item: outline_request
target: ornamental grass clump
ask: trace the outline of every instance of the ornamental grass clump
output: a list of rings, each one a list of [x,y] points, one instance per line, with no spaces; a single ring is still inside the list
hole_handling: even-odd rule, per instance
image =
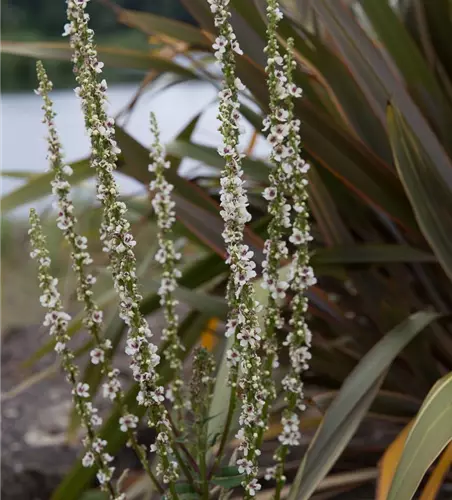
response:
[[[153,334],[140,308],[141,296],[137,278],[136,244],[114,176],[120,150],[115,138],[115,121],[107,112],[107,83],[102,77],[103,62],[99,62],[86,8],[88,0],[68,0],[67,5],[68,22],[63,35],[69,36],[77,88],[75,92],[80,99],[91,147],[90,163],[96,174],[98,200],[103,208],[100,237],[119,300],[119,315],[127,327],[126,351],[138,390],[136,400],[143,407],[148,426],[156,430],[156,438],[149,451],[156,454],[155,470],[151,467],[146,448],[139,444],[136,434],[140,419],[127,408],[125,396],[110,354],[111,342],[103,337],[103,315],[94,298],[93,287],[96,277],[88,270],[93,261],[88,251],[88,239],[80,234],[68,183],[73,170],[64,162],[61,146],[54,123],[55,115],[49,95],[52,86],[41,62],[37,66],[39,85],[37,92],[44,100],[44,119],[48,132],[49,164],[54,176],[52,188],[58,210],[57,223],[69,245],[73,270],[77,278],[77,298],[84,306],[84,324],[92,339],[91,362],[99,366],[104,379],[101,393],[119,409],[118,432],[124,432],[156,490],[167,499],[183,498],[187,494],[207,500],[219,489],[243,486],[244,498],[252,498],[261,489],[259,463],[261,448],[271,409],[279,389],[274,381],[274,369],[279,366],[277,334],[287,327],[289,331],[283,345],[289,350],[290,368],[282,381],[285,403],[282,419],[283,429],[275,455],[276,465],[267,471],[266,478],[276,478],[275,498],[279,498],[284,481],[284,463],[290,448],[300,444],[299,413],[304,410],[303,373],[309,366],[311,335],[306,323],[307,301],[305,290],[316,281],[309,263],[308,244],[311,239],[308,219],[306,177],[309,167],[301,158],[300,121],[294,118],[293,99],[301,96],[301,90],[293,82],[293,47],[290,39],[283,55],[275,32],[282,15],[276,0],[268,0],[267,80],[270,98],[269,114],[263,122],[271,148],[269,186],[262,195],[268,202],[269,226],[265,246],[261,285],[268,293],[268,304],[264,311],[256,295],[257,270],[253,251],[244,241],[245,227],[251,220],[242,162],[245,155],[240,150],[240,93],[246,89],[236,73],[236,58],[243,54],[230,22],[229,0],[208,0],[218,34],[212,45],[223,75],[218,117],[222,143],[218,150],[225,163],[220,179],[220,214],[224,222],[223,233],[229,275],[225,292],[228,305],[225,337],[231,337],[227,352],[229,400],[225,423],[220,436],[209,436],[210,406],[215,385],[215,363],[211,353],[199,348],[194,355],[191,382],[184,385],[183,363],[184,349],[178,334],[179,325],[177,292],[181,255],[174,242],[175,204],[167,174],[170,164],[166,159],[155,114],[151,114],[150,131],[153,137],[149,162],[151,203],[156,217],[158,250],[155,257],[161,271],[159,295],[165,321],[161,336],[164,348],[160,351],[152,341]],[[95,429],[102,421],[92,403],[89,384],[80,380],[68,342],[67,327],[70,317],[63,312],[56,279],[49,275],[50,262],[37,213],[31,211],[32,257],[39,259],[39,283],[43,290],[42,303],[48,310],[45,323],[56,337],[56,350],[62,357],[62,364],[73,387],[74,402],[87,433],[83,466],[97,468],[97,479],[109,498],[117,500],[127,498],[118,488],[106,442],[97,436]],[[161,356],[172,373],[166,388],[159,373]],[[289,297],[291,314],[287,326],[284,321],[283,304]],[[233,428],[238,445],[232,456],[228,447]],[[228,480],[221,476],[229,453]]]

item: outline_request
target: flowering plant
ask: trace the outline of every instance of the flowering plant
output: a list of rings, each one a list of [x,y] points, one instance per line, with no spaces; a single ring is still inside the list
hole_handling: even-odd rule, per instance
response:
[[[307,246],[311,240],[307,206],[306,174],[310,166],[301,157],[300,121],[294,117],[293,99],[301,96],[302,90],[293,82],[293,42],[289,39],[283,55],[276,34],[282,13],[276,0],[267,0],[267,78],[270,113],[263,123],[271,149],[270,185],[262,194],[268,202],[269,226],[262,267],[262,286],[268,293],[268,304],[264,311],[254,287],[258,274],[253,251],[244,241],[245,226],[251,219],[242,163],[245,155],[240,150],[240,95],[247,90],[236,74],[236,57],[243,54],[230,22],[229,0],[208,0],[218,34],[213,45],[223,76],[218,115],[222,144],[217,150],[224,162],[220,183],[221,216],[224,222],[223,236],[229,273],[226,295],[228,310],[226,337],[231,337],[231,346],[227,351],[229,402],[226,421],[220,436],[209,436],[207,423],[215,377],[215,362],[205,349],[198,349],[194,355],[191,383],[184,386],[183,346],[178,336],[177,291],[180,274],[177,264],[181,257],[172,238],[176,216],[171,184],[166,174],[170,164],[166,159],[155,116],[151,115],[150,189],[158,230],[158,249],[155,259],[162,269],[159,294],[166,322],[162,335],[166,347],[162,354],[152,341],[153,333],[140,308],[141,296],[137,277],[136,242],[113,174],[121,152],[115,138],[115,121],[107,112],[107,88],[86,11],[88,0],[68,0],[64,35],[69,37],[77,87],[74,92],[80,99],[91,146],[91,166],[97,174],[97,198],[104,212],[99,234],[119,301],[119,315],[128,328],[125,352],[130,356],[130,368],[139,388],[136,398],[146,415],[147,425],[155,429],[156,438],[149,451],[157,458],[155,469],[149,464],[148,451],[137,440],[138,416],[129,411],[120,381],[109,354],[112,342],[102,337],[103,314],[94,299],[93,286],[96,278],[88,270],[91,263],[87,238],[78,233],[78,225],[70,195],[71,168],[65,164],[54,122],[55,115],[49,95],[52,87],[42,64],[37,65],[39,86],[36,92],[43,98],[44,121],[48,128],[49,163],[54,176],[52,188],[58,210],[57,223],[70,247],[73,267],[78,282],[77,297],[84,306],[86,327],[92,337],[91,363],[100,366],[104,378],[103,395],[117,406],[119,412],[118,431],[125,433],[156,491],[170,499],[185,498],[188,492],[195,498],[209,499],[216,491],[242,486],[244,499],[253,498],[262,487],[259,460],[270,411],[278,392],[273,371],[279,366],[277,334],[285,329],[288,333],[283,344],[289,352],[290,370],[283,378],[281,388],[285,399],[279,448],[275,452],[275,466],[268,469],[264,478],[276,480],[275,498],[279,498],[285,481],[284,464],[290,448],[300,444],[299,413],[305,409],[302,375],[310,358],[311,334],[306,323],[307,304],[306,289],[315,283]],[[38,260],[42,304],[47,310],[45,324],[56,339],[55,350],[62,356],[62,365],[72,389],[75,405],[85,430],[83,466],[96,468],[99,485],[112,500],[124,500],[127,494],[121,490],[106,442],[96,430],[102,421],[94,404],[89,384],[80,380],[67,333],[69,315],[63,311],[57,280],[50,274],[50,259],[38,215],[33,209],[30,214],[32,257]],[[165,387],[158,372],[162,355],[172,371],[171,382]],[[286,326],[281,310],[281,301],[290,297],[291,316]],[[228,447],[238,410],[235,451],[230,455]],[[281,270],[287,261],[290,268],[282,279]],[[229,467],[224,468],[229,453]]]

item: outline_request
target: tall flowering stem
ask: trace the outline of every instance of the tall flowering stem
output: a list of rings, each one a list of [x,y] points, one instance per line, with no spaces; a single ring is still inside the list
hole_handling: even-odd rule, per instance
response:
[[[159,250],[154,258],[161,265],[162,269],[161,285],[159,289],[160,303],[164,310],[166,325],[162,333],[162,340],[166,342],[164,354],[173,372],[172,381],[166,396],[173,402],[173,408],[177,411],[184,407],[181,391],[183,384],[181,376],[182,367],[181,356],[184,349],[178,335],[179,318],[176,311],[178,302],[174,296],[174,292],[177,287],[177,281],[181,275],[180,271],[176,266],[181,257],[180,253],[176,251],[173,239],[171,237],[173,226],[175,222],[175,203],[171,197],[173,185],[169,183],[165,176],[165,170],[170,168],[170,163],[165,160],[165,152],[160,140],[160,135],[157,121],[154,113],[151,113],[150,126],[154,141],[151,148],[149,170],[156,178],[150,182],[150,190],[153,195],[152,205],[157,216]],[[181,422],[179,418],[179,429]]]
[[[311,357],[310,351],[312,336],[306,321],[306,316],[308,308],[307,289],[316,282],[312,268],[309,264],[309,252],[308,245],[312,238],[310,231],[308,207],[307,174],[309,166],[301,157],[300,121],[294,117],[294,99],[302,96],[302,90],[293,82],[293,70],[296,64],[293,58],[293,39],[287,39],[287,50],[284,57],[280,56],[276,32],[278,21],[283,17],[276,0],[268,0],[267,7],[268,29],[267,63],[268,83],[270,95],[270,115],[265,119],[264,130],[269,130],[268,140],[272,147],[271,158],[275,166],[270,186],[263,195],[269,200],[269,210],[273,215],[270,231],[274,231],[274,236],[271,235],[266,247],[268,253],[266,268],[271,283],[266,278],[266,283],[273,297],[283,297],[289,284],[277,281],[277,267],[281,258],[286,258],[289,254],[286,244],[282,241],[275,242],[276,238],[281,237],[284,229],[291,227],[290,241],[296,250],[290,256],[292,260],[289,279],[292,294],[291,309],[290,330],[283,344],[289,348],[290,370],[282,382],[286,404],[282,419],[283,431],[279,437],[280,445],[275,454],[276,466],[268,471],[266,478],[275,477],[277,484],[274,498],[279,499],[285,481],[284,464],[290,448],[300,444],[300,422],[299,413],[305,410],[302,375],[309,367],[308,362]],[[281,317],[274,313],[272,322],[268,322],[268,329],[277,324]],[[272,318],[271,307],[266,318]],[[291,222],[290,215],[291,207],[294,214]],[[285,202],[291,198],[292,207]]]
[[[196,351],[194,355],[193,368],[193,372],[190,390],[191,409],[194,417],[194,423],[193,425],[196,437],[196,442],[194,446],[196,456],[199,469],[199,476],[200,488],[202,492],[202,500],[209,500],[209,485],[206,456],[207,455],[209,435],[208,434],[208,421],[210,405],[215,384],[215,363],[212,355],[206,349],[202,348]]]
[[[30,214],[30,228],[29,232],[32,248],[31,257],[37,260],[39,285],[42,291],[40,299],[42,306],[47,309],[44,326],[48,326],[50,335],[54,337],[56,342],[55,349],[61,358],[62,365],[67,379],[72,387],[72,394],[75,407],[87,432],[86,436],[83,441],[86,451],[83,461],[84,466],[94,466],[98,469],[97,478],[103,491],[107,492],[110,499],[119,500],[125,500],[125,496],[118,494],[116,489],[112,482],[114,468],[109,465],[114,458],[104,451],[108,443],[99,437],[96,428],[103,423],[98,414],[98,410],[92,404],[88,384],[80,382],[78,369],[74,363],[74,354],[67,345],[70,338],[67,332],[68,323],[71,318],[63,309],[60,295],[57,288],[58,279],[53,277],[50,272],[50,259],[40,220],[35,210],[31,209]]]
[[[223,87],[219,94],[220,98],[219,109],[220,131],[223,138],[223,144],[219,149],[219,154],[225,159],[225,166],[221,176],[221,215],[224,221],[223,237],[226,245],[227,259],[230,269],[230,277],[227,293],[230,310],[227,325],[227,336],[234,335],[234,343],[227,355],[230,363],[231,409],[237,394],[240,396],[242,405],[239,421],[241,427],[238,434],[242,456],[238,461],[239,472],[245,474],[246,480],[242,483],[245,489],[245,498],[253,497],[261,487],[257,480],[259,450],[257,446],[258,431],[267,424],[262,418],[262,410],[265,404],[267,393],[261,376],[262,362],[259,353],[261,335],[256,312],[260,309],[255,299],[252,280],[256,275],[252,251],[243,242],[245,224],[252,219],[247,209],[248,200],[244,184],[241,162],[243,156],[239,151],[239,105],[238,92],[245,88],[235,73],[235,54],[243,54],[230,23],[229,0],[208,0],[213,13],[218,35],[213,46],[224,76]]]
[[[52,84],[47,75],[42,62],[38,60],[37,67],[39,86],[36,91],[43,99],[44,122],[47,126],[48,158],[54,177],[52,184],[53,193],[57,199],[58,216],[57,223],[70,247],[73,269],[77,277],[77,299],[84,304],[85,313],[84,324],[94,340],[95,347],[90,351],[91,362],[95,365],[100,365],[101,373],[108,379],[103,385],[103,396],[115,402],[121,412],[120,429],[127,433],[130,442],[141,462],[157,489],[162,489],[149,467],[146,450],[138,444],[134,430],[137,426],[138,418],[129,412],[124,402],[124,396],[119,378],[119,370],[113,368],[110,357],[111,341],[102,339],[103,315],[93,298],[93,286],[97,279],[87,272],[87,266],[92,263],[92,259],[87,249],[87,238],[77,233],[77,219],[74,213],[74,206],[70,196],[70,184],[68,179],[72,173],[72,168],[64,164],[61,144],[54,123],[55,114],[49,93],[52,89]]]
[[[269,105],[270,112],[264,121],[264,131],[270,130],[268,141],[271,147],[270,159],[273,167],[269,175],[269,186],[264,191],[263,195],[268,203],[268,212],[271,217],[268,227],[268,238],[265,243],[264,250],[265,259],[263,263],[263,288],[267,289],[269,294],[265,317],[265,328],[263,336],[263,346],[266,360],[264,374],[269,393],[264,410],[267,413],[275,396],[275,391],[273,379],[273,368],[278,366],[276,331],[282,328],[284,324],[279,301],[284,299],[289,285],[287,281],[280,279],[280,270],[282,261],[287,260],[289,255],[286,239],[287,230],[291,227],[290,213],[291,207],[287,199],[290,190],[289,175],[292,171],[292,165],[286,161],[288,156],[286,147],[289,140],[290,125],[287,121],[290,114],[284,101],[288,94],[286,87],[287,79],[284,75],[284,60],[280,53],[277,37],[277,27],[282,15],[276,0],[269,0],[267,6],[267,45],[265,49],[267,56],[266,74],[270,100]]]
[[[108,255],[115,288],[120,298],[120,316],[129,327],[126,351],[132,360],[131,366],[135,380],[139,383],[140,389],[136,400],[148,409],[148,424],[157,430],[157,439],[152,448],[160,459],[157,468],[157,475],[163,477],[163,482],[169,485],[169,493],[173,499],[178,497],[175,487],[175,482],[179,476],[179,465],[174,459],[174,437],[165,404],[164,388],[160,385],[156,367],[160,361],[157,351],[157,346],[150,341],[152,334],[148,324],[140,309],[141,296],[138,289],[136,270],[136,260],[133,248],[136,243],[130,231],[130,224],[125,217],[126,205],[118,200],[118,190],[113,174],[116,167],[117,157],[120,151],[115,140],[114,121],[106,112],[106,95],[107,85],[104,79],[99,82],[103,64],[98,59],[93,37],[94,33],[88,26],[89,16],[85,11],[88,0],[67,0],[67,12],[69,23],[65,25],[64,35],[70,36],[70,41],[73,54],[74,71],[78,85],[76,92],[81,100],[85,118],[85,125],[91,141],[92,158],[91,163],[97,174],[97,198],[102,202],[104,219],[101,226],[101,238],[104,244],[104,250]]]

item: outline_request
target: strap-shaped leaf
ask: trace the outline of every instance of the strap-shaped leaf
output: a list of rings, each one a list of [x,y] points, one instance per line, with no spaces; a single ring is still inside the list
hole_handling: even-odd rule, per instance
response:
[[[123,9],[116,5],[115,6],[118,16],[118,21],[130,27],[138,29],[148,35],[158,34],[162,34],[167,36],[193,45],[202,46],[210,45],[210,41],[204,32],[189,24],[162,16],[157,15],[147,12]]]
[[[432,122],[439,124],[444,144],[451,146],[450,130],[452,118],[451,109],[435,76],[434,72],[430,70],[428,62],[423,56],[419,48],[400,19],[392,9],[387,1],[359,0],[361,5],[377,36],[403,76],[407,86],[419,105],[429,117]]]
[[[288,500],[307,500],[315,490],[320,481],[324,478],[355,432],[360,422],[364,417],[376,394],[387,370],[398,355],[423,329],[440,316],[436,313],[423,311],[413,314],[393,329],[368,352],[346,379],[338,395],[329,408],[301,464]]]
[[[376,500],[385,500],[387,496],[397,466],[400,460],[408,434],[413,424],[413,420],[406,425],[386,450],[379,464],[380,471],[377,483],[377,491]]]
[[[452,240],[450,236],[452,229],[452,192],[439,175],[436,169],[436,165],[428,155],[397,108],[392,105],[387,108],[388,129],[396,166],[400,177],[412,206],[421,229],[446,273],[452,279]]]
[[[412,499],[424,475],[430,466],[452,439],[452,373],[449,373],[434,385],[425,400],[416,418],[412,428],[407,438],[401,459],[394,476],[387,500]]]
[[[452,443],[449,444],[436,465],[425,487],[422,492],[420,500],[429,500],[436,497],[441,487],[445,477],[452,463]]]
[[[189,79],[194,79],[198,78],[195,73],[166,58],[154,55],[148,52],[129,49],[123,49],[115,47],[107,47],[99,46],[97,49],[100,59],[108,66],[118,68],[127,68],[147,71],[151,69],[161,72],[173,72],[184,76]],[[68,44],[63,42],[22,42],[2,41],[1,51],[5,53],[43,59],[70,60],[72,50]]]

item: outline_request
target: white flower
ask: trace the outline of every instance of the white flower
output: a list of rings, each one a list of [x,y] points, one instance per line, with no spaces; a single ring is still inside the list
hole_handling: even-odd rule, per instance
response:
[[[73,174],[73,170],[69,165],[65,165],[62,169],[62,170],[65,175],[70,176]]]
[[[289,84],[287,91],[293,96],[297,98],[301,97],[302,95],[302,89],[297,86],[294,84],[290,85]]]
[[[102,470],[98,472],[96,476],[98,480],[101,485],[105,484],[110,481],[114,470],[115,469],[111,467],[106,470]]]
[[[277,192],[277,191],[276,187],[271,186],[266,188],[263,193],[263,197],[267,200],[270,201],[276,198]]]
[[[289,241],[295,245],[299,245],[304,244],[306,240],[305,236],[303,232],[297,228],[293,228],[292,234],[289,238]]]
[[[93,453],[90,451],[88,451],[84,456],[82,460],[82,465],[87,468],[93,466],[95,458]]]
[[[250,496],[255,496],[257,491],[261,490],[262,487],[261,484],[259,484],[257,479],[255,478],[251,480],[251,481],[246,487],[247,490]]]
[[[129,414],[124,416],[119,419],[120,426],[120,430],[127,433],[128,429],[133,429],[137,427],[138,419],[138,417],[132,414]]]
[[[126,235],[125,233],[123,240],[125,245],[126,245],[133,248],[136,244],[136,242],[134,239],[132,234],[128,233]]]
[[[92,317],[93,322],[98,323],[98,324],[102,323],[103,317],[103,315],[102,311],[98,310],[97,310],[93,312]]]
[[[158,387],[155,389],[156,390],[151,392],[151,398],[157,403],[161,403],[165,401],[165,395],[164,397],[165,392],[163,387]]]
[[[102,452],[107,445],[107,441],[99,438],[97,438],[93,441],[92,445],[92,449],[97,453],[102,453]]]
[[[90,353],[91,360],[92,364],[96,365],[100,363],[103,363],[105,359],[105,355],[104,351],[100,348],[94,348]]]
[[[212,48],[216,51],[215,55],[219,60],[223,56],[221,55],[225,53],[228,42],[226,38],[224,36],[220,36],[216,38],[215,42],[212,46]]]
[[[240,44],[236,41],[233,41],[231,44],[233,50],[239,55],[243,55],[243,52],[239,45]]]
[[[239,474],[244,474],[248,475],[252,474],[254,469],[254,465],[252,461],[250,461],[245,458],[242,458],[238,460],[237,461],[238,470]]]
[[[136,355],[135,354],[139,351],[141,343],[137,338],[128,338],[126,347],[125,352],[130,356]]]
[[[79,382],[76,387],[75,391],[78,396],[82,398],[88,398],[89,396],[89,386],[87,383],[83,383]]]
[[[72,24],[70,23],[66,23],[64,26],[64,30],[62,35],[63,37],[68,36],[72,34]]]
[[[280,121],[282,122],[286,122],[288,119],[289,113],[286,109],[280,108],[275,112],[275,117]]]
[[[282,142],[287,136],[290,130],[289,124],[285,124],[281,123],[276,125],[271,128],[271,132],[276,138],[278,142]]]
[[[245,85],[244,85],[240,79],[241,78],[236,77],[234,82],[237,90],[242,91],[246,89]]]
[[[266,470],[265,477],[264,475],[265,480],[269,481],[275,478],[276,470],[276,466],[271,466],[273,467],[268,467]]]
[[[79,235],[78,234],[75,238],[75,244],[78,248],[82,250],[87,248],[87,238]]]
[[[65,350],[66,346],[66,344],[62,342],[57,342],[54,349],[57,353],[61,353]]]

